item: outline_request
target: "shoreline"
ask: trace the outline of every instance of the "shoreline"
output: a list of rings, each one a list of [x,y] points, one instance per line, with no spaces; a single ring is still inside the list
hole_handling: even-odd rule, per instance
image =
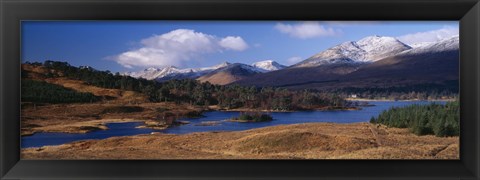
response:
[[[156,130],[160,130],[167,129],[171,127],[180,125],[187,124],[186,122],[180,121],[175,120],[173,124],[168,125],[156,120],[131,117],[127,118],[110,118],[94,120],[80,121],[67,124],[59,124],[35,127],[25,127],[21,129],[21,137],[30,136],[36,133],[86,133],[97,130],[107,130],[108,128],[105,124],[112,123],[137,122],[141,122],[145,123],[136,128],[147,128]],[[253,112],[257,111],[265,113],[292,113],[296,112],[319,111],[348,111],[361,110],[364,106],[350,107],[326,107],[314,109],[306,110],[291,110],[287,111],[279,110],[262,110],[241,108],[233,109],[221,109],[215,106],[210,106],[209,108],[197,112],[201,115],[206,112],[211,111],[236,112]],[[394,101],[392,100],[383,99],[381,100],[364,99],[358,98],[354,99],[350,98],[346,98],[347,101],[366,101],[364,102],[372,101],[376,101],[380,102],[385,101]],[[454,99],[443,99],[441,100],[397,100],[400,101],[454,101]]]
[[[307,123],[284,124],[271,125],[273,126],[258,127],[244,130],[219,131],[208,131],[196,132],[192,132],[181,134],[171,134],[158,132],[154,134],[159,134],[177,136],[181,136],[205,133],[219,133],[217,132],[225,133],[244,132],[253,131],[270,128],[274,128],[286,126],[310,125],[316,125],[314,124],[323,125],[353,125],[351,126],[362,124],[366,124],[373,125],[372,123],[366,122],[339,123],[335,122],[309,122]],[[155,135],[150,133],[142,134],[123,136],[115,136],[103,139],[92,139],[78,140],[67,143],[56,145],[47,145],[39,147],[35,147],[21,148],[22,149],[37,149],[45,147],[49,147],[62,146],[69,144],[85,141],[100,141],[115,138],[125,137],[125,138],[138,136]],[[246,120],[236,120],[226,119],[219,122],[229,122],[250,123],[256,123]],[[63,133],[82,134],[92,132],[90,131],[88,132],[65,132]],[[108,122],[111,123],[128,123],[128,121],[123,122]],[[217,123],[217,121],[211,121],[206,123],[208,124],[213,123]],[[148,127],[138,127],[138,126],[134,128],[150,128]],[[141,122],[139,121],[130,121],[133,122]],[[109,130],[107,128],[102,130]],[[44,131],[40,133],[45,133]]]
[[[79,134],[83,134],[91,132],[97,130],[108,130],[107,124],[113,123],[117,123],[140,122],[144,122],[148,120],[137,120],[129,118],[124,118],[126,119],[106,119],[96,120],[77,122],[71,124],[61,125],[43,126],[39,127],[35,127],[28,130],[22,130],[21,135],[21,137],[24,137],[33,135],[36,133],[56,133]]]
[[[172,135],[159,133],[117,137],[98,140],[86,140],[73,142],[60,145],[21,149],[21,155],[23,159],[166,159],[459,159],[459,137],[437,137],[429,135],[423,136],[412,135],[407,129],[389,128],[368,123],[351,123],[347,124],[318,122],[320,123],[307,123],[271,126],[239,131],[202,132]]]
[[[375,99],[357,98],[345,98],[346,101],[368,101],[377,102],[394,101],[398,101],[402,102],[403,101],[407,102],[418,101],[447,101],[449,102],[457,100],[455,99],[430,99],[426,100],[416,99],[400,100],[388,99]]]
[[[79,134],[83,134],[98,130],[108,130],[107,124],[112,123],[144,122],[143,124],[135,128],[142,128],[158,130],[162,130],[167,129],[171,127],[184,125],[190,122],[179,120],[175,120],[172,124],[168,125],[161,122],[150,119],[121,118],[107,118],[105,119],[82,121],[76,122],[68,124],[60,124],[47,126],[43,126],[21,129],[21,137],[31,136],[37,133],[58,133]],[[260,112],[271,113],[291,113],[295,112],[318,111],[349,111],[360,110],[362,107],[344,107],[340,108],[330,107],[324,107],[326,108],[321,108],[309,110],[284,111],[272,110],[260,110]],[[233,112],[254,112],[259,110],[251,109],[237,109],[221,110],[216,108],[214,109],[210,108],[209,110],[205,111],[199,111],[201,117],[204,112],[212,111]],[[231,121],[234,122],[241,122],[239,121]]]
[[[264,112],[268,113],[273,112],[271,113],[282,112],[299,112],[318,111],[332,111],[336,110],[340,111],[359,110],[362,108],[360,107],[343,107],[339,108],[333,107],[323,107],[325,108],[321,108],[302,110],[267,110],[249,109],[245,108],[227,109],[210,109],[210,111],[214,111],[233,112]]]

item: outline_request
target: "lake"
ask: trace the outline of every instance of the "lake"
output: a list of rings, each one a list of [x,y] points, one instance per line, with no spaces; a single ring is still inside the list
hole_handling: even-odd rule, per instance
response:
[[[142,122],[112,123],[107,123],[108,130],[100,130],[82,134],[58,133],[36,133],[31,136],[26,136],[21,138],[21,144],[22,148],[35,147],[39,147],[47,145],[58,145],[80,140],[95,139],[102,139],[120,136],[128,136],[142,134],[148,134],[152,132],[158,132],[172,134],[182,134],[196,132],[219,131],[237,131],[276,125],[289,124],[320,122],[349,123],[362,122],[368,122],[372,116],[377,116],[383,111],[393,107],[400,107],[415,104],[446,103],[442,101],[370,101],[369,104],[375,105],[364,107],[360,110],[343,110],[321,111],[282,112],[275,112],[269,113],[275,120],[267,122],[254,122],[250,123],[230,122],[224,120],[238,116],[240,112],[211,111],[203,113],[203,117],[197,118],[184,118],[179,120],[188,121],[191,123],[185,125],[177,126],[162,130],[157,130],[141,128],[134,128],[143,124]],[[211,123],[209,126],[207,123]]]

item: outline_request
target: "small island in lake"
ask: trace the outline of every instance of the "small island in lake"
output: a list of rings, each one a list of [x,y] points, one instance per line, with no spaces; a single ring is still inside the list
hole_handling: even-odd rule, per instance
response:
[[[273,119],[273,117],[268,114],[263,113],[259,112],[242,112],[240,115],[240,116],[229,119],[228,121],[233,122],[261,122],[272,121]]]

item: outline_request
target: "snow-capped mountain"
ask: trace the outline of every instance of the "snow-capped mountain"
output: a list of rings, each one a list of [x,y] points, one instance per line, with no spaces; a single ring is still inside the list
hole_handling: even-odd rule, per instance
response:
[[[266,60],[262,61],[256,62],[251,65],[252,66],[256,68],[260,69],[266,72],[279,70],[285,68],[286,66],[280,64],[272,60]]]
[[[362,80],[363,85],[370,83],[375,84],[383,80],[388,79],[388,83],[394,82],[398,83],[402,82],[407,84],[412,83],[429,83],[440,82],[443,84],[448,83],[444,81],[458,80],[459,66],[459,38],[457,36],[430,43],[426,43],[422,46],[417,47],[380,60],[370,64],[366,64],[356,71],[353,72],[344,77],[345,80],[360,79]]]
[[[345,42],[314,55],[306,60],[292,66],[293,68],[287,68],[272,60],[266,60],[254,63],[250,65],[239,63],[230,63],[226,62],[210,67],[181,69],[173,66],[161,68],[149,68],[139,72],[133,72],[123,74],[138,78],[143,78],[151,80],[165,81],[172,79],[198,79],[204,81],[209,81],[221,84],[227,84],[236,81],[249,81],[251,82],[263,80],[262,84],[275,82],[286,81],[286,78],[296,73],[293,81],[288,83],[294,83],[300,76],[311,77],[311,74],[321,73],[324,78],[352,73],[368,65],[375,64],[389,64],[386,62],[393,62],[392,58],[398,61],[401,56],[423,57],[425,56],[420,54],[437,54],[449,51],[458,51],[459,45],[459,37],[457,36],[435,42],[427,43],[421,43],[410,46],[392,37],[376,36],[371,36],[355,41]],[[315,67],[310,71],[306,71],[301,67]],[[293,72],[297,68],[301,70]],[[221,78],[224,76],[229,78]],[[255,75],[255,77],[249,77]]]
[[[420,42],[418,43],[409,44],[410,47],[415,48],[426,46],[432,44],[436,42]]]
[[[294,67],[312,67],[324,64],[341,63],[365,63],[374,62],[381,59],[394,55],[407,50],[411,49],[411,47],[392,37],[380,36],[374,35],[376,36],[369,36],[357,41],[351,41],[345,42],[321,52],[301,62],[294,65]]]
[[[459,49],[459,36],[457,35],[449,38],[443,39],[439,41],[435,42],[421,43],[416,44],[416,47],[398,54],[400,55],[405,54],[405,55],[425,53],[434,53],[446,51],[457,50]]]
[[[459,42],[458,36],[430,43],[425,43],[419,44],[413,48],[393,38],[389,37],[371,36],[358,41],[345,42],[315,55],[308,59],[293,66],[273,72],[258,74],[233,82],[242,85],[262,87],[267,87],[271,86],[284,87],[295,89],[314,88],[322,89],[329,88],[346,87],[350,86],[355,87],[364,87],[375,86],[382,82],[385,87],[392,85],[403,83],[408,85],[430,83],[434,82],[439,83],[458,80]]]
[[[286,67],[274,61],[270,60],[267,60],[254,63],[250,65],[239,63],[232,63],[226,62],[213,66],[209,67],[197,68],[189,68],[181,69],[174,66],[170,66],[161,68],[148,68],[138,72],[127,72],[122,74],[136,78],[143,78],[149,80],[153,80],[164,81],[172,79],[187,79],[185,78],[195,79],[219,69],[226,68],[234,65],[237,66],[241,66],[242,69],[256,73],[263,73],[278,70]]]
[[[192,68],[180,69],[174,66],[170,66],[161,68],[148,68],[138,72],[129,72],[122,74],[125,75],[130,76],[136,78],[142,78],[150,80],[157,79],[157,80],[168,79],[173,79],[169,77],[172,77],[181,75],[184,78],[196,78],[206,74],[213,71],[214,70],[225,67],[231,64],[232,63],[226,62],[210,67],[196,68]]]

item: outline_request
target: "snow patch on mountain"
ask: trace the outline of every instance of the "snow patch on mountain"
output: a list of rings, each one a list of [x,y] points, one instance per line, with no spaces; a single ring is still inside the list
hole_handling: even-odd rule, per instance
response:
[[[194,79],[212,72],[218,70],[234,66],[240,66],[244,69],[252,72],[259,73],[263,73],[267,72],[282,69],[286,67],[272,60],[267,60],[263,61],[257,62],[250,65],[238,63],[234,63],[224,62],[215,66],[198,68],[189,68],[181,69],[174,66],[163,67],[157,68],[154,67],[148,68],[138,72],[127,72],[122,74],[136,78],[143,78],[149,80],[154,80],[163,81],[173,79],[180,79],[189,78]]]
[[[155,79],[160,80],[160,79],[174,76],[183,75],[183,77],[188,78],[195,78],[206,74],[213,71],[214,70],[225,67],[231,64],[232,63],[226,62],[210,67],[195,68],[191,68],[181,69],[174,66],[170,66],[161,68],[155,68],[153,67],[142,70],[144,71],[134,72],[127,72],[122,75],[125,75],[130,76],[136,78],[143,78],[149,80],[153,80]]]
[[[365,63],[374,62],[381,59],[394,55],[407,50],[411,49],[411,47],[392,37],[380,36],[375,35],[366,37],[358,41],[351,41],[345,42],[321,52],[293,66],[298,67],[309,67],[316,66],[324,64],[341,63]]]
[[[223,71],[228,70],[234,68],[239,68],[247,71],[251,73],[264,73],[265,71],[264,69],[258,68],[251,65],[249,65],[241,63],[232,63],[227,66],[220,68],[214,71],[215,72],[219,71]]]
[[[416,48],[431,45],[429,44],[433,44],[436,42],[420,42],[418,43],[410,44],[409,46],[413,48]]]
[[[403,54],[407,55],[411,54],[430,53],[435,53],[447,51],[459,50],[459,37],[458,35],[450,38],[444,39],[437,42],[427,43],[425,43],[422,45],[417,46],[414,48],[401,53],[398,55],[403,55]]]
[[[259,69],[263,70],[265,72],[274,71],[282,69],[284,69],[286,66],[280,64],[272,60],[266,60],[262,61],[256,62],[251,65],[252,66]]]

